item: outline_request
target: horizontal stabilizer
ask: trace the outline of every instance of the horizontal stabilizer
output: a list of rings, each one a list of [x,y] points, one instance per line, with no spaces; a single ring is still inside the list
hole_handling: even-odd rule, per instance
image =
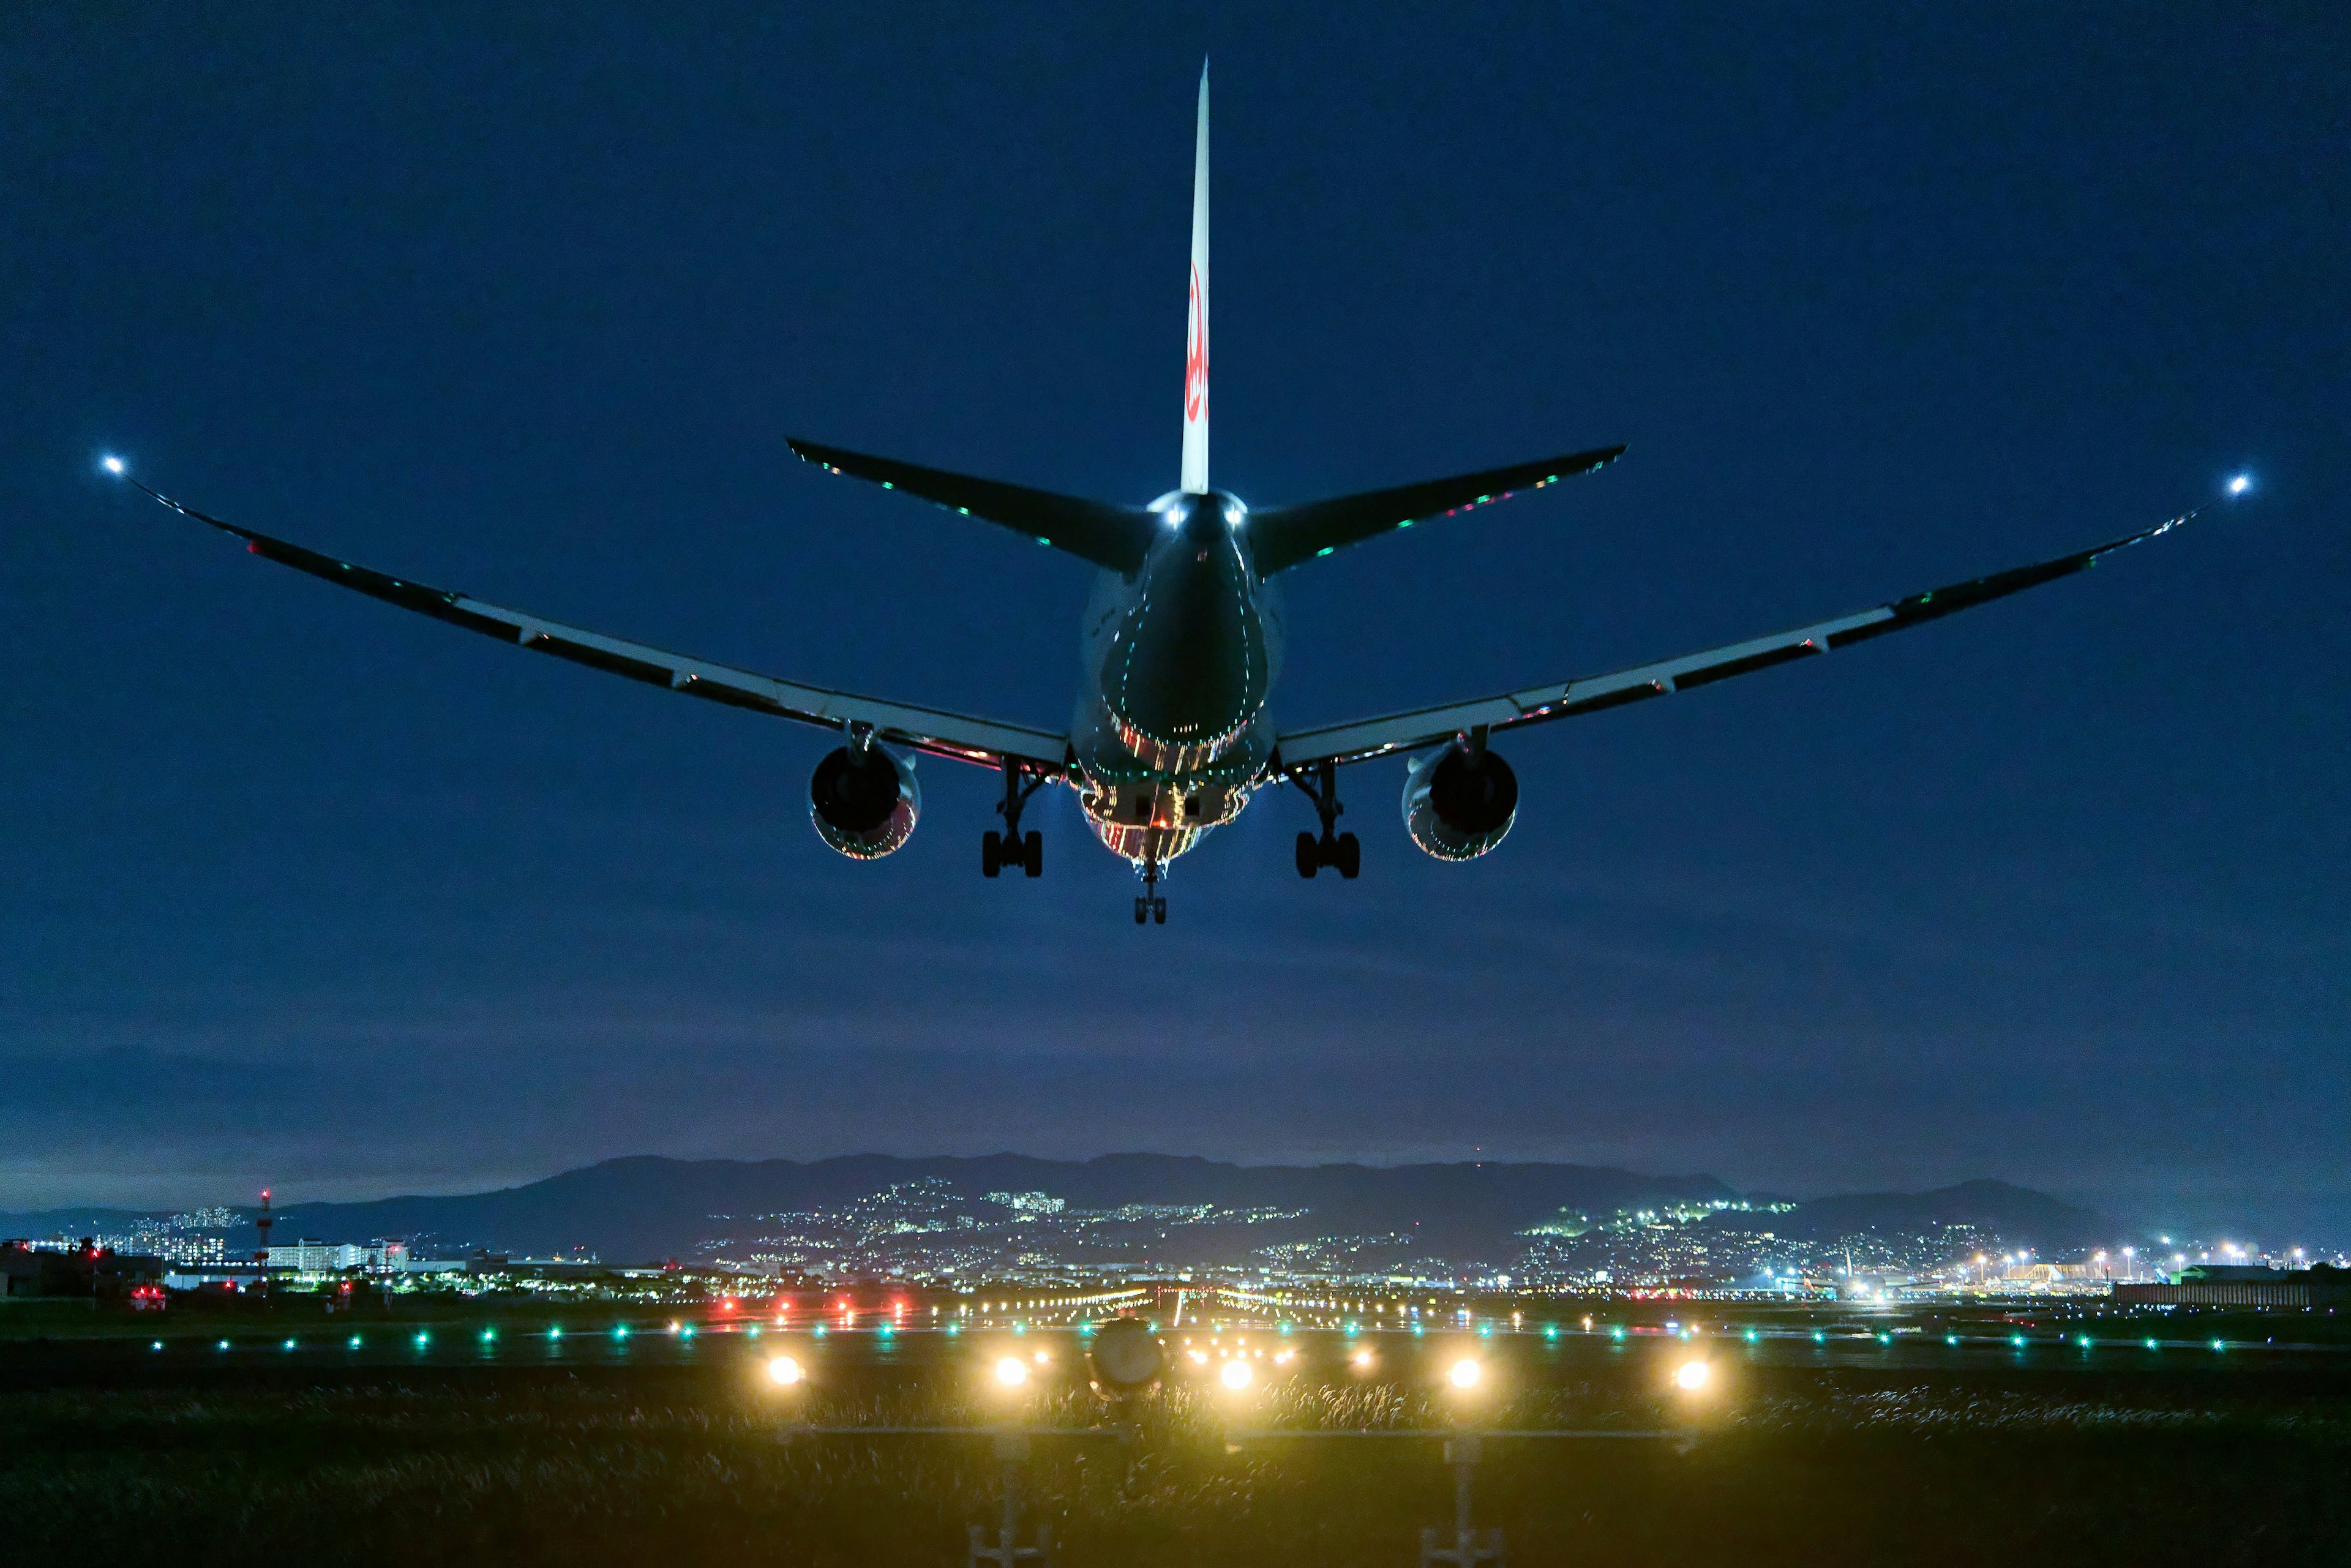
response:
[[[1251,510],[1247,526],[1257,570],[1266,577],[1307,559],[1383,533],[1506,499],[1521,491],[1547,486],[1573,475],[1594,471],[1620,455],[1625,448],[1616,445],[1487,471],[1294,506]]]
[[[1140,569],[1157,528],[1154,517],[1143,507],[1117,506],[926,467],[794,439],[788,444],[801,457],[832,472],[858,477],[912,494],[965,516],[978,517],[1014,529],[1043,544],[1123,574]]]

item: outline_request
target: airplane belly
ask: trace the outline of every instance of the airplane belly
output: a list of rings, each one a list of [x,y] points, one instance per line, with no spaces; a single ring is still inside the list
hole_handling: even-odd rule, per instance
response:
[[[1156,768],[1123,743],[1119,727],[1103,707],[1096,707],[1074,736],[1080,776],[1074,782],[1089,827],[1107,848],[1138,864],[1165,864],[1192,849],[1207,831],[1238,818],[1258,783],[1271,746],[1270,724],[1257,725],[1212,765],[1188,768]]]

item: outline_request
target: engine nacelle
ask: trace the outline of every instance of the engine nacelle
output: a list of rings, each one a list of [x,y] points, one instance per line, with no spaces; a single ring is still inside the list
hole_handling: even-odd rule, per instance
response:
[[[870,745],[861,751],[844,746],[823,757],[810,781],[810,818],[814,829],[829,846],[852,858],[872,859],[892,853],[904,844],[915,828],[920,808],[919,788],[912,764],[891,754],[879,745]]]
[[[1519,788],[1512,769],[1497,752],[1485,748],[1475,760],[1459,742],[1411,764],[1401,803],[1405,824],[1415,843],[1431,856],[1448,861],[1464,861],[1482,855],[1499,844],[1514,824]]]

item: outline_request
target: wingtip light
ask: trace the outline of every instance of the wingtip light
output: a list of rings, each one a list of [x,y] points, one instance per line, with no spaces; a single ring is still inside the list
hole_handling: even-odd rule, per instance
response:
[[[2229,480],[2226,486],[2227,493],[2231,496],[2239,496],[2247,492],[2252,486],[2252,480],[2249,475],[2241,473]]]
[[[121,477],[126,472],[126,465],[120,456],[109,455],[103,457],[100,462],[101,467],[111,476]]]

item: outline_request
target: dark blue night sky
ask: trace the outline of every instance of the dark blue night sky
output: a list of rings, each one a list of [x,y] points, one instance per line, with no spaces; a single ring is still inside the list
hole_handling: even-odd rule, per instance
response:
[[[471,1188],[627,1152],[743,1155],[1153,1149],[1249,1159],[1521,1157],[1620,1163],[1802,1194],[2001,1175],[2147,1219],[2254,1225],[2280,1243],[2351,1231],[2351,834],[2346,831],[2351,385],[2351,27],[2337,6],[1669,8],[1608,9],[763,8],[423,7],[15,7],[0,24],[0,619],[10,637],[0,789],[0,1206]],[[1363,879],[1300,881],[1290,860],[1307,802],[1271,793],[1176,868],[1164,930],[1130,924],[1131,874],[1051,796],[1043,882],[979,878],[993,776],[926,761],[924,826],[897,857],[852,865],[809,831],[804,789],[824,737],[502,649],[269,566],[103,479],[99,454],[227,518],[524,610],[799,678],[1058,727],[1071,708],[1083,565],[793,460],[788,434],[1124,502],[1176,483],[1193,87],[1206,52],[1215,85],[1216,480],[1259,502],[1301,500],[1623,440],[1604,474],[1313,563],[1290,577],[1287,722],[1346,718],[1677,653],[2076,548],[2153,523],[2250,470],[2254,495],[2084,577],[1834,658],[1510,738],[1525,805],[1500,852],[1460,868],[1422,858],[1397,821],[1400,763],[1343,776]]]

